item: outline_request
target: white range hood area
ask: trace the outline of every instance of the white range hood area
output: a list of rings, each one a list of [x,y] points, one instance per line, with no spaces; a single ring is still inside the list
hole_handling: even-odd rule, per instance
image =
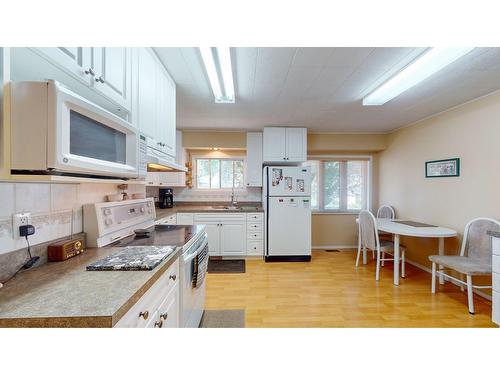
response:
[[[174,160],[168,159],[165,154],[157,152],[153,149],[148,147],[147,156],[148,170],[152,169],[157,171],[168,172],[187,172],[187,168],[183,165],[179,164]]]

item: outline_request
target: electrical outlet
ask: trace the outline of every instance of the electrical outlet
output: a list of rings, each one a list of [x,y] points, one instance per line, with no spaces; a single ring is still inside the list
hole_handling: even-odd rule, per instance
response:
[[[23,225],[26,225],[31,224],[31,213],[27,212],[25,213],[18,213],[13,215],[13,234],[14,238],[20,238],[19,231],[19,227]]]

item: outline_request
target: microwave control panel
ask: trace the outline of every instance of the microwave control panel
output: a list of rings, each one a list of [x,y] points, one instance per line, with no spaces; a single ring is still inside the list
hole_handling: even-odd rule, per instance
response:
[[[138,150],[138,176],[139,178],[144,177],[146,177],[147,171],[147,140],[145,136],[141,134],[139,135]]]

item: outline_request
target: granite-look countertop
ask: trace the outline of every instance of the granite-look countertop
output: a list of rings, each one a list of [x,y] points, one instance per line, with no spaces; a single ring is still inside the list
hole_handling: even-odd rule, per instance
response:
[[[0,327],[112,327],[140,298],[175,261],[179,257],[182,247],[202,226],[182,226],[183,230],[174,232],[164,232],[149,240],[164,245],[174,245],[176,250],[151,271],[87,271],[86,266],[123,249],[123,247],[88,248],[84,253],[66,261],[50,263],[19,274],[0,289]]]
[[[488,229],[487,234],[491,236],[500,238],[500,231],[495,231],[489,230]]]
[[[156,212],[157,220],[180,212],[193,213],[199,212],[216,213],[242,213],[263,212],[263,208],[260,202],[241,202],[237,205],[242,208],[237,210],[232,210],[220,208],[213,208],[216,207],[229,206],[230,202],[187,202],[185,203],[175,203],[172,208],[161,209],[156,206]]]

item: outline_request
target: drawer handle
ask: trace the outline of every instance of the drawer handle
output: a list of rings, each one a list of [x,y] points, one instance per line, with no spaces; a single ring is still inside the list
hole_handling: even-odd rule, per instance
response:
[[[144,320],[147,320],[149,316],[149,311],[145,310],[147,311],[141,312],[140,311],[139,317],[143,317]]]
[[[174,274],[175,275],[170,275],[169,278],[170,279],[174,281],[176,280],[176,275]]]
[[[168,313],[166,312],[162,314],[161,313],[160,317],[162,320],[166,320],[168,316]]]
[[[155,321],[154,327],[157,328],[155,327],[159,328],[162,328],[163,324],[163,321],[161,320],[156,322]]]

